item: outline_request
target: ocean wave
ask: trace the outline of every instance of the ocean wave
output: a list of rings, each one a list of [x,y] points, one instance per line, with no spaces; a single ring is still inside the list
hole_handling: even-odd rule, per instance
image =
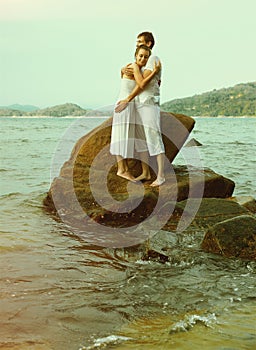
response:
[[[0,172],[7,172],[11,170],[15,170],[14,169],[0,168]]]
[[[11,198],[15,197],[24,196],[24,194],[20,192],[11,192],[9,193],[3,194],[0,196],[0,200],[5,200],[3,199]]]
[[[186,332],[192,329],[195,325],[199,323],[204,325],[206,327],[211,327],[218,322],[215,314],[213,313],[211,314],[206,315],[208,316],[192,315],[186,315],[184,319],[179,321],[173,325],[169,333],[173,334],[181,332]]]

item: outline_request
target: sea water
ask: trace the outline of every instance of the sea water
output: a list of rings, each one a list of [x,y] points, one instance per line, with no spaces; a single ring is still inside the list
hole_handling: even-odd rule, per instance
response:
[[[180,242],[176,249],[172,261],[166,264],[140,261],[130,262],[119,256],[87,244],[82,238],[69,231],[64,225],[45,213],[42,207],[42,202],[50,186],[51,180],[68,156],[76,140],[104,121],[104,118],[1,118],[1,145],[0,188],[1,192],[0,285],[0,349],[39,350],[53,349],[60,350],[97,349],[135,349],[142,350],[183,349],[254,349],[256,345],[255,300],[256,296],[255,263],[237,259],[229,259],[202,252],[191,238],[189,242]],[[202,145],[199,149],[202,164],[236,182],[234,196],[255,196],[255,179],[256,161],[255,156],[256,118],[198,118],[190,138],[196,138]],[[54,155],[61,146],[66,149],[56,168],[52,172]],[[185,158],[181,153],[173,163],[182,164]]]

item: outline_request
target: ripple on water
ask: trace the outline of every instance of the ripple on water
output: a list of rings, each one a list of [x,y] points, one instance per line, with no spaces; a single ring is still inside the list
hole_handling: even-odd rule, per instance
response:
[[[254,314],[256,310],[255,304],[248,303],[239,307],[216,314],[196,311],[192,313],[182,315],[174,313],[162,316],[156,315],[150,318],[139,318],[123,326],[120,332],[116,335],[111,335],[104,338],[95,339],[92,343],[82,347],[78,350],[85,350],[107,348],[107,345],[115,345],[115,350],[175,350],[187,350],[191,349],[195,350],[208,349],[206,350],[227,349],[232,349],[237,350],[244,349],[250,350],[254,349],[256,339],[255,330],[255,321]]]

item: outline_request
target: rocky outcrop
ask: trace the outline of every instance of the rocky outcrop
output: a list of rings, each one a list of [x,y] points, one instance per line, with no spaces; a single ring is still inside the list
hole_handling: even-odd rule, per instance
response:
[[[101,198],[100,201],[106,203],[110,193],[116,201],[125,201],[123,211],[129,211],[129,207],[133,207],[133,203],[137,202],[141,193],[135,189],[133,194],[128,202],[127,181],[116,176],[116,170],[115,157],[110,155],[109,151],[112,117],[77,141],[70,158],[62,167],[59,175],[53,182],[47,197],[44,201],[45,207],[52,212],[65,211],[65,215],[74,215],[74,209],[78,201],[85,211],[96,220],[102,219],[105,214],[116,211],[115,205],[110,206],[111,210],[103,210],[100,204],[95,199],[95,194],[90,190],[94,187]],[[185,166],[172,168],[171,163],[183,145],[194,125],[194,120],[186,116],[161,112],[161,119],[163,132],[163,139],[166,151],[166,157],[170,160],[166,164],[166,184],[161,187],[161,197],[170,200],[180,201],[190,197],[228,197],[233,193],[234,183],[209,169],[196,169]],[[147,216],[157,200],[159,192],[158,188],[154,189],[148,186],[149,182],[144,184],[144,200],[138,209],[130,215],[135,220],[142,215],[142,220]],[[141,169],[140,160],[129,160],[129,166],[135,176],[139,176]],[[123,215],[119,215],[122,223],[128,218]],[[152,180],[156,176],[152,169]],[[115,214],[114,218],[115,224],[117,219]],[[155,165],[151,164],[153,170]]]
[[[115,158],[109,152],[109,147],[111,136],[111,132],[112,118],[109,119],[78,140],[73,149],[69,160],[64,163],[62,167],[59,175],[53,182],[47,197],[44,202],[46,208],[50,211],[57,212],[62,203],[75,201],[79,201],[81,205],[89,210],[97,211],[99,206],[95,205],[95,200],[90,191],[91,183],[98,185],[105,185],[106,180],[109,191],[117,199],[121,200],[123,195],[127,197],[127,181],[121,179],[116,176],[116,169]],[[194,126],[194,120],[187,116],[161,112],[161,124],[162,130],[166,130],[163,134],[163,139],[166,151],[166,156],[171,163],[184,143]],[[129,166],[135,176],[139,176],[141,169],[141,165],[138,159],[129,161]],[[98,190],[104,195],[105,189],[102,188]],[[92,176],[92,164],[95,170]],[[152,170],[152,178],[155,174]],[[153,169],[156,164],[152,164]],[[151,163],[154,163],[154,158]]]
[[[152,259],[164,262],[172,260],[177,252],[175,253],[179,230],[177,230],[183,221],[183,228],[189,219],[189,223],[182,233],[182,236],[187,235],[194,235],[193,242],[197,241],[199,246],[206,252],[219,254],[228,257],[233,257],[251,260],[256,260],[255,218],[253,213],[234,201],[228,199],[214,198],[201,198],[198,204],[198,199],[189,199],[190,205],[188,205],[188,199],[177,203],[172,215],[162,230],[158,232],[148,239],[146,244],[138,246],[133,253],[133,258],[147,260]],[[197,206],[196,213],[193,209]],[[218,240],[219,234],[222,240]],[[129,258],[131,259],[132,255],[131,252]],[[225,226],[225,231],[221,228]]]
[[[222,176],[207,168],[195,168],[189,165],[177,166],[172,166],[172,162],[187,138],[194,125],[194,120],[186,116],[161,112],[161,119],[163,134],[163,139],[166,151],[166,183],[157,189],[149,186],[151,181],[137,184],[133,184],[117,176],[116,160],[109,152],[112,118],[110,118],[86,135],[79,139],[74,147],[69,160],[64,163],[57,178],[55,178],[44,202],[45,209],[54,214],[73,229],[80,233],[84,231],[85,224],[95,223],[103,227],[110,228],[119,235],[118,228],[123,229],[134,227],[147,233],[133,239],[131,232],[119,240],[117,247],[127,247],[124,252],[125,256],[166,261],[171,258],[174,241],[170,232],[194,233],[200,236],[200,243],[206,231],[220,222],[244,215],[253,215],[247,208],[230,199],[235,185],[233,181]],[[94,234],[92,229],[93,242],[97,245],[109,247],[107,234],[100,233],[98,228]],[[128,164],[134,176],[139,176],[141,169],[141,165],[139,159],[130,159]],[[160,222],[159,232],[150,233],[152,223]],[[152,181],[155,177],[155,166],[153,158],[151,164]],[[241,257],[251,259],[253,254],[246,255],[246,250],[244,249]],[[214,251],[207,248],[205,243],[201,246],[207,251]],[[148,221],[151,225],[144,225]],[[226,256],[233,256],[231,252]]]

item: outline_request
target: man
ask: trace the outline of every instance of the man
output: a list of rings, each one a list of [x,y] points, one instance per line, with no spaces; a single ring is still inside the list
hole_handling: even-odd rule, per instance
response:
[[[161,69],[148,84],[144,87],[137,84],[133,91],[131,93],[125,100],[119,101],[118,105],[114,111],[119,112],[126,108],[129,102],[131,102],[136,96],[136,103],[135,105],[137,122],[136,127],[137,132],[136,137],[136,150],[140,153],[140,157],[142,162],[142,173],[136,180],[150,180],[150,173],[148,163],[148,152],[150,156],[156,156],[158,166],[157,179],[150,185],[153,187],[162,185],[165,181],[164,172],[164,164],[165,152],[160,129],[160,93]],[[137,37],[136,46],[146,45],[151,49],[153,48],[155,41],[152,33],[148,32],[142,32]],[[152,71],[157,63],[160,61],[158,57],[151,55],[148,60],[143,73],[143,77],[146,78]],[[129,75],[134,74],[132,70],[126,67],[124,67],[121,72]],[[144,135],[147,144],[139,141],[142,140]],[[143,130],[140,129],[143,125]]]

